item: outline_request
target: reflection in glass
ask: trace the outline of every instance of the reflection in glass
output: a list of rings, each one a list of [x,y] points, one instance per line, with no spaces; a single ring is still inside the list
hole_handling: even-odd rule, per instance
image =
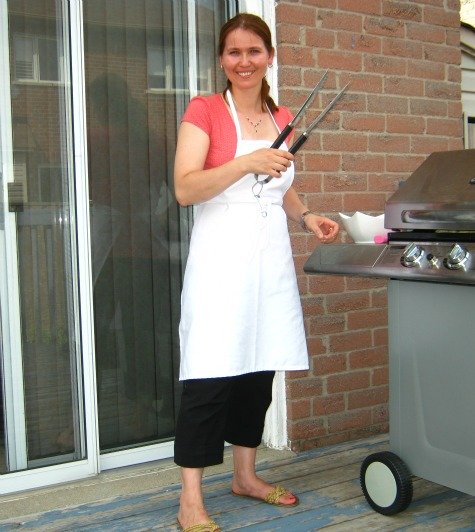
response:
[[[188,238],[189,212],[176,204],[173,193],[173,166],[178,122],[189,100],[188,25],[190,2],[183,0],[139,0],[132,2],[113,0],[90,0],[84,3],[86,83],[90,203],[93,268],[97,385],[101,450],[105,452],[172,439],[174,432],[178,390],[177,375],[179,351],[177,334],[182,271]],[[208,92],[216,85],[215,48],[216,33],[224,19],[226,1],[196,1],[197,46],[202,41],[203,57],[203,85]]]

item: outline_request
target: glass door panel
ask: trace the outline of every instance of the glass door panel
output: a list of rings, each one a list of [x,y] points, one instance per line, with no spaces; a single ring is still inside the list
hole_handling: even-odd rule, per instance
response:
[[[3,222],[0,241],[1,257],[2,392],[3,442],[0,464],[2,473],[84,459],[86,455],[82,410],[83,406],[79,335],[79,325],[76,236],[75,231],[74,178],[72,147],[71,92],[69,56],[68,3],[51,0],[33,1],[10,0],[6,3],[8,12],[8,37],[10,86],[1,102],[9,101],[9,108],[2,111]],[[5,134],[8,124],[10,135]]]
[[[173,165],[179,120],[191,95],[197,92],[210,93],[216,86],[216,34],[227,13],[229,2],[204,0],[193,2],[186,0],[90,0],[84,3],[84,23],[91,234],[93,264],[96,358],[100,445],[103,453],[171,440],[174,435],[177,406],[179,345],[177,336],[182,273],[189,235],[191,209],[180,209],[173,198]]]

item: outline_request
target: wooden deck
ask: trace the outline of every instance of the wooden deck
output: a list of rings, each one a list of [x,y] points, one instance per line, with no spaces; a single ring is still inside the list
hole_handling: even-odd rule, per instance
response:
[[[227,471],[206,477],[204,481],[207,509],[224,530],[307,532],[324,529],[329,531],[380,530],[408,530],[475,531],[475,502],[473,497],[418,478],[414,478],[414,500],[407,510],[393,517],[385,517],[371,510],[364,499],[359,484],[359,468],[364,457],[371,453],[388,449],[387,437],[373,438],[306,452],[259,464],[260,475],[270,482],[283,484],[300,496],[300,505],[292,508],[273,507],[253,500],[232,496],[229,492],[231,473]],[[26,529],[64,531],[134,531],[151,530],[178,531],[176,523],[177,502],[180,486],[175,484],[158,489],[143,491],[68,507],[0,521],[0,530]]]

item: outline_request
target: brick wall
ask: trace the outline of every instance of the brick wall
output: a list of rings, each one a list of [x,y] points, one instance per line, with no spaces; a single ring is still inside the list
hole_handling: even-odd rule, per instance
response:
[[[352,81],[347,95],[298,154],[296,187],[310,209],[337,218],[337,212],[351,213],[357,210],[377,214],[383,213],[385,200],[431,152],[462,148],[459,27],[459,0],[423,0],[407,2],[384,0],[279,0],[276,6],[280,101],[296,111],[326,68],[330,71],[324,90],[313,104],[313,117],[346,82]],[[318,242],[295,225],[291,227],[296,264],[305,316],[310,358],[310,371],[287,374],[287,386],[289,437],[292,448],[298,450],[363,437],[388,430],[388,370],[386,281],[334,276],[305,276],[301,267]],[[350,241],[343,232],[340,241]]]

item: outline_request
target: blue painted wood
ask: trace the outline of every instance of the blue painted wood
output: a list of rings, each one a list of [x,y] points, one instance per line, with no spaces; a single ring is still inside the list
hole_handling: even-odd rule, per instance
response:
[[[204,486],[207,509],[224,530],[307,532],[322,529],[337,530],[373,530],[390,526],[392,522],[400,529],[437,528],[449,530],[475,530],[474,498],[421,479],[414,479],[415,499],[409,509],[392,519],[373,512],[364,499],[359,484],[359,469],[362,459],[368,454],[387,448],[387,442],[370,443],[361,441],[302,453],[292,458],[260,464],[258,468],[261,476],[270,482],[282,484],[299,495],[300,506],[288,508],[271,506],[255,500],[232,496],[230,492],[231,472],[205,477]],[[163,489],[114,498],[0,522],[0,531],[26,529],[57,531],[108,531],[125,532],[145,530],[177,531],[176,517],[180,487],[175,485]]]

